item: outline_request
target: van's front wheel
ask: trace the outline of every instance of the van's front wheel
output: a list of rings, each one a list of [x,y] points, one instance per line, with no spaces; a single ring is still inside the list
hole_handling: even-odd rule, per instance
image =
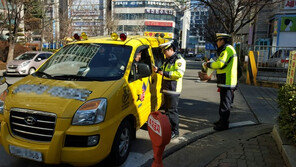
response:
[[[131,132],[132,134],[131,124],[126,120],[120,124],[120,125],[116,133],[112,148],[111,153],[111,160],[113,164],[117,166],[120,165],[125,162],[129,154],[131,142]]]

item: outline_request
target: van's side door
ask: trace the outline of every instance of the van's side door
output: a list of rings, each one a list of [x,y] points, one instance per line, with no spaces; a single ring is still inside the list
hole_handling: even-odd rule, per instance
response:
[[[129,80],[128,78],[129,85],[133,98],[134,104],[136,107],[139,117],[140,125],[142,125],[146,122],[151,111],[151,78],[152,71],[151,56],[149,55],[148,48],[144,50],[143,49],[141,56],[141,60],[138,62],[133,62],[130,74],[129,75]],[[141,64],[146,66],[149,67],[150,72],[151,74],[148,76],[142,77],[138,74],[137,73],[136,65],[137,63],[141,63]]]
[[[162,93],[160,92],[161,88],[162,80],[162,75],[161,75],[157,73],[153,72],[152,76],[151,89],[151,94],[152,98],[151,98],[153,102],[152,105],[152,110],[154,110],[154,111],[158,109],[159,106],[160,108],[162,101]],[[155,47],[157,48],[150,48],[152,49],[152,53],[154,61],[154,65],[158,67],[159,68],[162,66],[165,60],[164,55],[159,47]]]

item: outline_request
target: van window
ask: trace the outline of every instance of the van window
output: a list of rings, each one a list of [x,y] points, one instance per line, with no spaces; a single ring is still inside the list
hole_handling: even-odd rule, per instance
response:
[[[48,61],[44,64],[36,74],[38,77],[38,73],[45,73],[56,79],[69,80],[69,79],[73,80],[73,78],[79,80],[98,80],[103,81],[120,79],[124,74],[127,64],[133,47],[122,45],[100,44],[74,44],[66,46],[59,51]]]
[[[141,54],[141,58],[139,62],[135,62],[135,60],[132,65],[131,71],[129,77],[129,82],[132,82],[138,79],[139,79],[141,78],[137,78],[135,74],[137,73],[136,64],[139,63],[147,64],[150,68],[150,69],[152,73],[151,62],[151,58],[149,54],[148,49],[143,49],[145,50],[142,50]]]
[[[158,67],[161,67],[165,60],[164,55],[161,50],[161,48],[152,48],[153,56],[155,61],[155,65]]]
[[[39,61],[38,58],[40,58],[40,60],[43,60],[47,59],[47,58],[46,54],[39,54],[35,59],[35,61]]]
[[[36,54],[37,53],[25,53],[15,58],[15,60],[30,60],[34,58]]]

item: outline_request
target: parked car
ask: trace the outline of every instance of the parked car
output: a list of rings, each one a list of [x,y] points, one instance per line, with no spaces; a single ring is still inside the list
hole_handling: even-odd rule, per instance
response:
[[[268,59],[266,63],[267,65],[267,67],[273,67],[284,68],[288,68],[289,62],[289,60],[290,50],[278,49],[280,50],[278,50]]]
[[[28,75],[34,73],[38,67],[44,63],[52,54],[51,52],[32,51],[19,55],[21,56],[16,57],[13,61],[12,61],[6,64],[6,74],[9,75]]]
[[[193,52],[189,52],[186,54],[184,54],[186,58],[187,57],[194,57],[194,53]]]
[[[204,55],[202,54],[197,54],[195,57],[195,61],[202,61],[204,59]]]

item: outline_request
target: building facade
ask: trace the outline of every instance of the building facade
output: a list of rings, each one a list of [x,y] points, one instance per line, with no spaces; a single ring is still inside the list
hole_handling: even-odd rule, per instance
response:
[[[123,32],[132,35],[140,35],[153,36],[163,33],[165,36],[165,38],[174,38],[175,17],[176,15],[175,8],[175,4],[173,0],[137,0],[139,1],[131,0],[113,0],[112,6],[113,8],[112,14],[115,20],[118,20],[116,25],[118,32]]]
[[[199,2],[198,0],[191,0],[190,6],[191,12],[190,31],[188,45],[188,49],[193,50],[191,51],[197,52],[197,50],[205,47],[205,42],[206,44],[204,33],[205,35],[205,25],[207,22],[209,15],[209,8]]]
[[[74,34],[76,33],[80,35],[83,32],[87,33],[88,36],[95,36],[104,35],[104,28],[106,20],[107,6],[106,0],[73,0],[73,1],[69,6],[69,17],[71,21],[71,25],[73,33]]]
[[[278,8],[279,9],[275,10],[274,14],[271,18],[270,23],[270,29],[269,33],[272,41],[272,46],[283,47],[296,47],[296,0],[285,0],[282,4],[278,5]]]

